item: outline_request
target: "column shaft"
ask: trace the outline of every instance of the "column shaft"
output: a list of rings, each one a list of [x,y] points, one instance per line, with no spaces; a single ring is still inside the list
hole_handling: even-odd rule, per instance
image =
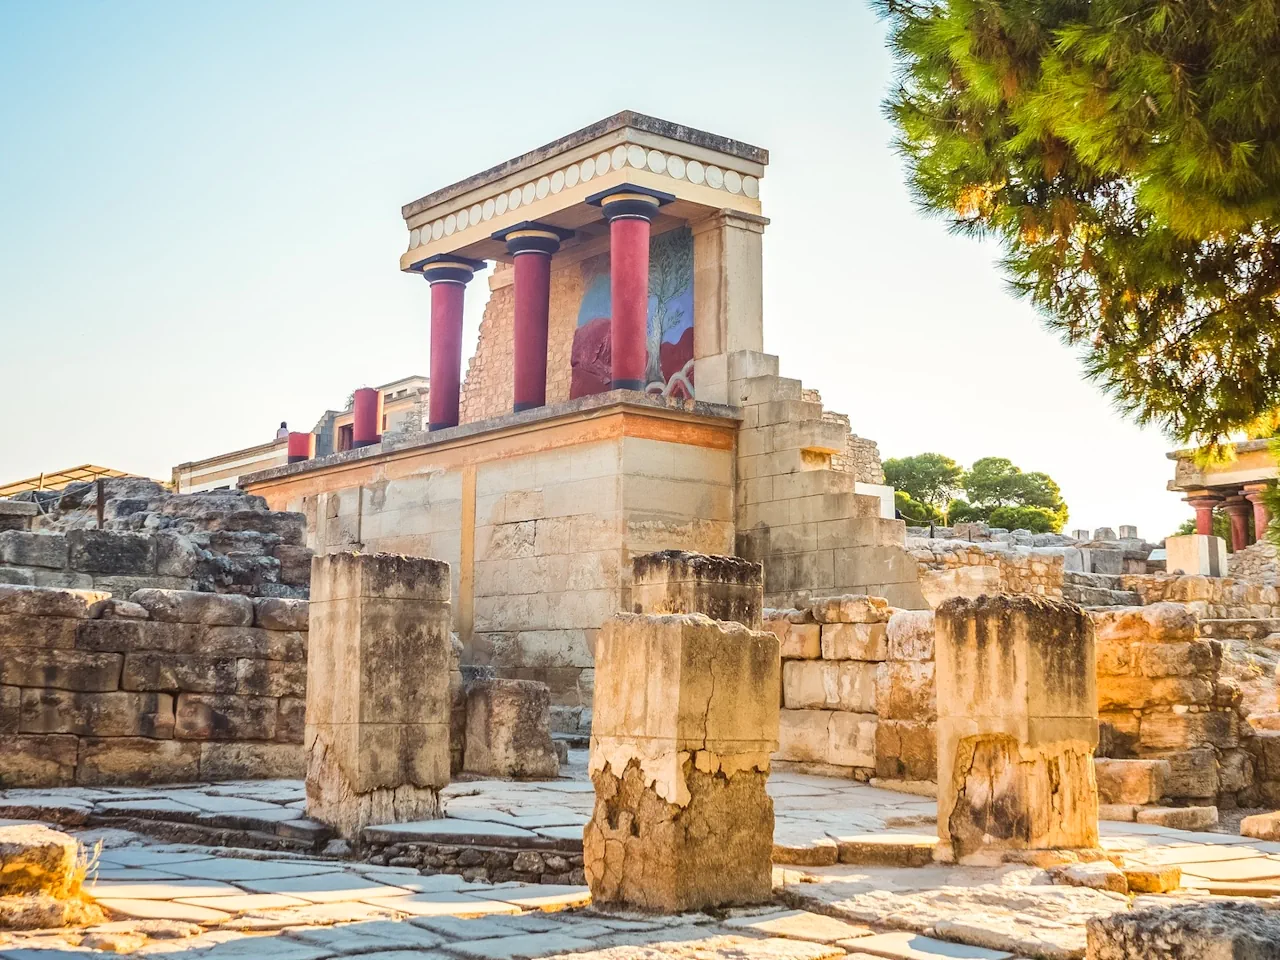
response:
[[[1237,496],[1225,501],[1224,508],[1228,514],[1231,526],[1232,552],[1238,551],[1243,549],[1249,545],[1248,534],[1248,515],[1250,511],[1250,505],[1243,497]]]
[[[1185,499],[1188,504],[1192,506],[1195,511],[1196,534],[1208,536],[1213,536],[1213,510],[1222,500],[1218,497],[1203,496],[1199,497],[1192,496]]]
[[[1264,494],[1268,484],[1246,484],[1245,491],[1246,499],[1253,504],[1255,533],[1255,539],[1260,540],[1265,539],[1271,520],[1269,512],[1263,500]]]
[[[431,283],[429,429],[434,430],[456,426],[459,422],[463,303],[465,288],[461,282],[442,280]]]
[[[633,217],[621,217],[611,220],[611,352],[612,362],[611,385],[613,389],[644,390],[647,361],[647,320],[650,224],[647,220]]]
[[[551,255],[536,251],[529,251],[515,255],[514,272],[515,315],[514,320],[514,397],[513,410],[518,411],[545,406],[548,338]]]

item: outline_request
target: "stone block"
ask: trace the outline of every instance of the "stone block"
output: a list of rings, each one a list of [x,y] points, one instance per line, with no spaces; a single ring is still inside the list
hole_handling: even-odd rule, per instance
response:
[[[68,786],[76,782],[76,758],[79,740],[74,735],[0,735],[0,757],[4,758],[0,766],[0,788]]]
[[[280,583],[305,587],[309,586],[313,551],[305,546],[281,543],[273,549],[272,554],[280,563]]]
[[[878,665],[876,676],[876,691],[874,701],[877,713],[883,718],[900,720],[929,722],[935,720],[937,715],[935,673],[935,666],[932,662],[912,661],[890,661]]]
[[[774,807],[765,789],[770,755],[778,746],[779,643],[776,636],[698,615],[649,616],[621,614],[604,623],[597,642],[595,710],[589,767],[597,795],[593,816],[584,833],[585,870],[595,903],[621,903],[668,913],[769,899]]]
[[[1241,820],[1240,827],[1240,835],[1266,841],[1280,841],[1280,812],[1270,812],[1246,817]]]
[[[0,615],[0,647],[34,647],[48,649],[69,649],[74,647],[77,628],[82,621],[73,618],[17,615]]]
[[[828,744],[825,762],[835,765],[872,769],[876,767],[876,747],[879,719],[875,714],[835,711],[830,714],[828,726]]]
[[[0,895],[5,897],[24,894],[44,894],[59,898],[68,898],[78,894],[81,877],[76,874],[79,863],[79,844],[72,836],[39,824],[23,824],[10,826],[0,826]]]
[[[235,692],[241,695],[273,697],[291,697],[304,698],[306,694],[307,666],[305,662],[293,662],[242,658],[237,661]]]
[[[279,704],[279,712],[277,722],[276,741],[282,743],[294,743],[301,744],[305,742],[305,698],[287,697],[280,697]]]
[[[18,732],[20,720],[21,688],[14,686],[0,686],[0,734],[12,734]]]
[[[1218,809],[1214,806],[1192,806],[1190,807],[1147,807],[1138,809],[1135,820],[1139,823],[1157,825],[1175,829],[1193,831],[1202,831],[1207,830],[1218,823]]]
[[[215,693],[236,693],[236,661],[232,658],[224,658],[186,654],[178,654],[144,651],[125,654],[121,686],[122,690]]]
[[[150,618],[148,611],[140,605],[127,600],[118,599],[113,597],[104,607],[100,615],[101,619],[114,620],[146,620]]]
[[[174,725],[173,699],[169,694],[124,692],[90,693],[44,689],[26,689],[22,695],[20,732],[32,734],[74,734],[84,736],[120,737],[137,736],[167,739],[173,737]]]
[[[1095,759],[1095,772],[1100,802],[1110,804],[1125,804],[1144,805],[1158,802],[1165,794],[1165,785],[1170,771],[1169,762],[1161,760],[1127,759]]]
[[[202,558],[202,551],[188,538],[172,531],[162,531],[156,535],[156,572],[159,576],[187,578],[194,574]]]
[[[712,619],[738,622],[756,630],[761,629],[763,604],[763,568],[761,564],[735,557],[709,555],[673,550],[635,556],[632,561],[631,599],[633,612],[645,614],[703,613]]]
[[[792,709],[818,709],[827,708],[857,712],[876,713],[876,671],[879,664],[856,661],[795,660],[782,663],[782,706]]]
[[[1124,554],[1122,550],[1100,549],[1095,547],[1089,550],[1090,572],[1098,574],[1111,575],[1118,575],[1124,573]]]
[[[441,816],[438,790],[450,781],[450,576],[448,564],[426,558],[346,553],[315,556],[312,569],[307,661],[306,735],[308,816],[330,824],[346,839],[357,837],[366,825]]]
[[[193,591],[149,589],[139,589],[130,597],[131,601],[143,606],[156,621],[219,626],[250,626],[254,620],[254,603],[249,598],[237,595],[208,593]]]
[[[830,750],[830,725],[832,710],[782,709],[779,716],[779,745],[774,758],[786,761],[827,763]]]
[[[1093,917],[1086,924],[1088,960],[1245,960],[1278,960],[1280,956],[1280,914],[1259,904],[1236,901],[1217,901],[1196,904],[1180,902],[1168,908],[1160,907],[1118,912],[1109,916]]]
[[[68,549],[66,538],[58,534],[41,534],[10,530],[0,532],[0,563],[25,566],[61,569],[67,565]]]
[[[767,618],[763,621],[763,629],[776,635],[780,642],[781,655],[783,659],[816,659],[821,656],[820,625],[813,623],[793,623],[784,616],[779,617]]]
[[[935,724],[929,722],[882,719],[876,727],[875,766],[877,776],[884,779],[915,781],[935,781],[937,777],[937,736]]]
[[[1176,705],[1206,705],[1212,703],[1215,693],[1215,686],[1212,681],[1198,677],[1173,677],[1154,679],[1142,677],[1098,677],[1096,683],[1098,708],[1100,712],[1123,710],[1136,710],[1157,707],[1170,707]]]
[[[147,576],[156,574],[157,556],[156,539],[152,535],[93,529],[80,529],[69,532],[66,536],[68,551],[68,567],[75,571],[97,574],[135,576]]]
[[[1206,746],[1163,752],[1153,751],[1147,756],[1165,760],[1170,765],[1165,784],[1165,796],[1177,799],[1210,799],[1219,795],[1220,781],[1216,749]]]
[[[1211,641],[1196,640],[1158,643],[1136,643],[1132,647],[1139,671],[1143,676],[1155,678],[1177,676],[1207,675],[1214,672],[1215,666],[1220,660]]]
[[[35,572],[37,568],[12,567],[0,567],[0,584],[22,586],[36,586]]]
[[[88,590],[77,590],[49,587],[34,587],[4,584],[0,584],[0,616],[14,615],[84,619],[98,616],[111,596],[107,592]]]
[[[1196,534],[1167,537],[1165,543],[1166,556],[1165,569],[1169,574],[1180,573],[1191,576],[1224,577],[1228,575],[1227,547],[1224,538]]]
[[[1181,886],[1181,868],[1176,865],[1143,865],[1126,863],[1123,871],[1130,894],[1157,894],[1175,891]]]
[[[16,647],[6,649],[4,655],[0,657],[0,684],[28,687],[104,692],[119,689],[123,657],[118,653],[93,653],[71,650]]]
[[[1094,623],[1095,634],[1099,642],[1144,642],[1189,641],[1195,639],[1197,632],[1196,616],[1182,603],[1158,602],[1139,607],[1127,607],[1102,610],[1091,610],[1089,614]]]
[[[829,660],[884,661],[888,653],[886,622],[873,623],[830,623],[821,625],[822,658]]]
[[[175,740],[160,740],[141,737],[86,737],[80,740],[77,782],[82,785],[132,785],[150,783],[194,782],[200,779],[199,761],[200,743]]]
[[[260,598],[253,601],[255,612],[254,625],[268,630],[297,631],[306,631],[308,627],[308,617],[309,605],[308,601],[276,598]]]
[[[1171,750],[1202,746],[1215,746],[1221,748],[1229,748],[1237,746],[1239,742],[1236,716],[1233,712],[1213,710],[1193,713],[1146,713],[1143,718],[1139,743],[1143,750]]]
[[[464,756],[464,770],[484,776],[552,779],[559,775],[559,763],[550,733],[550,692],[545,684],[527,680],[481,679],[472,682],[467,692],[466,742]]]
[[[819,623],[886,623],[890,617],[890,609],[884,598],[849,594],[837,596],[815,598],[810,603],[812,614]]]
[[[1073,604],[1019,595],[948,599],[935,612],[938,756],[939,859],[982,863],[1011,850],[1097,847],[1097,797],[1093,760],[1097,737],[1094,634],[1089,618]]]
[[[300,743],[214,742],[197,744],[199,751],[200,778],[206,780],[262,779],[302,779],[306,773],[306,752]]]
[[[216,694],[182,693],[178,696],[175,712],[174,738],[197,740],[272,740],[275,736],[278,705],[275,698]]]
[[[929,661],[934,660],[934,613],[930,610],[894,611],[887,624],[888,657],[892,660]]]

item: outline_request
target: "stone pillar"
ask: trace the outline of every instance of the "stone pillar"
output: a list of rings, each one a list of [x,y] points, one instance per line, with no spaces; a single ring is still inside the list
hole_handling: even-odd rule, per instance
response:
[[[594,712],[589,769],[597,795],[593,815],[584,832],[585,870],[595,904],[614,903],[672,913],[740,903],[762,902],[770,898],[774,807],[765,789],[772,753],[777,749],[780,647],[776,636],[694,614],[659,616],[620,614],[605,622],[597,638]]]
[[[1221,537],[1192,534],[1165,538],[1166,555],[1165,568],[1170,575],[1179,571],[1184,574],[1196,576],[1225,577],[1228,571],[1226,544]]]
[[[673,550],[635,556],[632,563],[631,608],[638,614],[701,613],[715,620],[739,622],[754,630],[762,630],[763,588],[763,568],[761,564],[735,557],[709,555]]]
[[[289,432],[287,440],[287,462],[291,464],[308,460],[315,456],[315,437],[313,433]]]
[[[464,768],[468,772],[488,777],[511,777],[554,779],[559,775],[559,762],[550,730],[550,691],[547,684],[530,680],[488,678],[472,680],[467,689]]]
[[[1270,523],[1270,517],[1269,512],[1263,500],[1263,496],[1270,484],[1265,482],[1248,484],[1244,485],[1244,494],[1247,500],[1253,505],[1255,536],[1255,540],[1264,540]]]
[[[514,324],[513,337],[514,359],[514,389],[513,410],[517,412],[545,405],[551,258],[558,251],[561,241],[573,235],[572,231],[532,221],[526,221],[492,235],[493,239],[504,241],[513,258]]]
[[[952,598],[939,606],[934,617],[938,722],[938,859],[966,863],[997,863],[1006,851],[1096,847],[1098,803],[1093,758],[1097,740],[1097,707],[1094,634],[1090,618],[1075,604],[1022,595],[981,596],[976,599]]]
[[[1248,529],[1248,518],[1251,508],[1249,501],[1239,494],[1226,499],[1223,503],[1223,508],[1229,517],[1231,529],[1231,541],[1232,553],[1244,549],[1250,544]]]
[[[465,286],[485,262],[449,254],[441,254],[429,258],[421,264],[423,274],[431,286],[430,379],[428,427],[431,431],[456,426],[459,420],[463,310]]]
[[[673,195],[626,183],[586,198],[588,203],[599,205],[610,226],[611,352],[611,389],[643,390],[646,384],[649,247],[651,224],[660,206],[675,199]]]
[[[763,352],[762,236],[768,218],[722,209],[691,225],[694,248],[694,339],[695,381],[698,397],[712,402],[729,403],[727,356],[736,351]]]
[[[440,817],[439,790],[450,782],[450,573],[448,564],[433,559],[379,554],[340,553],[313,557],[308,652],[305,744],[308,754],[306,785],[308,817],[330,824],[345,838],[356,839],[366,825]]]
[[[381,410],[381,393],[377,389],[365,387],[356,390],[353,395],[352,448],[361,448],[375,444],[380,440]]]
[[[1139,539],[1138,529],[1135,525],[1121,525],[1119,528],[1119,539]]]
[[[1193,507],[1195,511],[1196,533],[1205,536],[1213,536],[1213,510],[1222,500],[1221,496],[1204,491],[1197,491],[1189,494],[1184,500]]]

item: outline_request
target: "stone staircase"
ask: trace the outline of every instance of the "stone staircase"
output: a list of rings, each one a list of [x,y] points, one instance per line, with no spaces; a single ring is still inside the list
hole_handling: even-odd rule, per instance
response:
[[[1086,607],[1115,606],[1135,606],[1142,605],[1142,598],[1137,592],[1122,590],[1122,576],[1111,574],[1089,573],[1077,571],[1064,572],[1063,595],[1065,599]]]

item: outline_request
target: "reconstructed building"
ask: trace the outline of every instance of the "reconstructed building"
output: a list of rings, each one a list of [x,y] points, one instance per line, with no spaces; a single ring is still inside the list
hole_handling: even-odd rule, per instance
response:
[[[331,453],[239,477],[242,488],[307,517],[308,546],[321,553],[355,549],[433,557],[451,564],[454,623],[468,662],[495,666],[502,675],[547,681],[562,712],[591,702],[594,634],[610,615],[630,607],[631,556],[667,549],[738,555],[764,562],[766,604],[785,605],[817,594],[872,592],[902,607],[923,607],[915,560],[904,550],[904,524],[894,518],[873,444],[851,434],[847,417],[830,412],[800,381],[779,376],[779,358],[763,353],[761,182],[769,154],[759,147],[626,111],[412,202],[402,209],[409,238],[399,269],[425,279],[431,314],[428,430],[394,434],[345,452]],[[494,262],[476,354],[462,377],[461,310],[475,272]]]
[[[1236,442],[1225,457],[1212,457],[1202,448],[1179,449],[1166,455],[1175,462],[1175,477],[1168,485],[1168,490],[1185,493],[1184,499],[1196,510],[1196,533],[1211,536],[1214,510],[1221,509],[1231,519],[1231,550],[1239,551],[1260,538],[1270,522],[1268,510],[1262,500],[1263,492],[1280,474],[1273,448],[1273,439],[1260,439]]]

